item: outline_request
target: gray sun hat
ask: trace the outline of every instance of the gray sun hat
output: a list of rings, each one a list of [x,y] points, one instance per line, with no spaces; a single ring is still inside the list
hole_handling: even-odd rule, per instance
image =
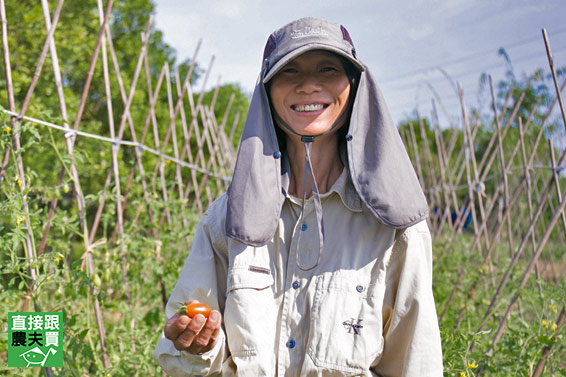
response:
[[[348,32],[345,27],[322,20],[311,18],[303,18],[287,25],[270,35],[264,50],[264,54],[265,76],[262,78],[264,83],[268,82],[282,67],[298,56],[308,51],[317,50],[326,50],[342,56],[350,61],[360,72],[364,71],[363,65],[357,60],[356,52]]]
[[[272,239],[276,231],[288,188],[290,176],[289,161],[284,150],[280,150],[268,96],[264,85],[278,70],[295,57],[308,51],[322,49],[334,52],[348,59],[360,72],[359,83],[352,106],[347,134],[342,144],[346,146],[340,151],[354,186],[367,208],[385,225],[398,229],[418,223],[428,217],[428,205],[402,141],[388,110],[384,99],[373,77],[367,68],[358,58],[349,34],[343,26],[313,18],[304,18],[290,23],[271,34],[265,46],[262,69],[253,94],[240,145],[232,181],[228,191],[228,199],[226,219],[226,235],[247,245],[262,246]],[[323,223],[319,225],[319,237],[324,237]]]

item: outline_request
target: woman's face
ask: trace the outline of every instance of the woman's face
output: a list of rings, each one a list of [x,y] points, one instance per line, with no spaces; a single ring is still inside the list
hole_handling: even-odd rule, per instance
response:
[[[319,50],[304,53],[287,64],[272,78],[269,90],[271,102],[278,116],[294,131],[300,135],[318,135],[328,130],[347,109],[350,90],[350,84],[340,59],[332,53]],[[276,120],[280,128],[288,133],[286,129]],[[344,123],[345,119],[334,129],[337,129]]]

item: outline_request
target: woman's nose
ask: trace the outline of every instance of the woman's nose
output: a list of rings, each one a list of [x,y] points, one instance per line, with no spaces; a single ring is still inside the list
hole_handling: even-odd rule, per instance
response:
[[[303,75],[299,81],[297,85],[297,92],[310,93],[318,91],[322,88],[320,82],[316,76],[308,74],[309,75]]]

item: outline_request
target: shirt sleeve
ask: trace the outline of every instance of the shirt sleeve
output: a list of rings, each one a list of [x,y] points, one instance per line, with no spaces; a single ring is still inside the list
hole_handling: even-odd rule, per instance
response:
[[[378,364],[374,368],[373,372],[383,377],[398,376],[443,376],[441,340],[432,288],[432,248],[430,235],[426,221],[401,231],[396,240],[387,266],[386,283],[383,310],[383,327],[384,347],[382,356]]]
[[[194,237],[191,250],[173,291],[166,306],[165,315],[167,321],[174,315],[182,303],[190,299],[194,299],[207,304],[213,309],[224,312],[227,269],[227,245],[225,236],[222,230],[225,216],[225,207],[222,196],[206,212],[198,226]],[[170,340],[166,338],[162,332],[154,352],[154,358],[168,375],[175,377],[196,376],[217,376],[221,375],[222,364],[229,355],[223,326],[217,340],[215,347],[211,350],[202,354],[192,354],[186,351],[178,351]]]

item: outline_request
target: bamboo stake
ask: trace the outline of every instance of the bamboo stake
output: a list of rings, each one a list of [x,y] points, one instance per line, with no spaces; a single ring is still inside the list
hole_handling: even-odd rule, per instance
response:
[[[408,146],[410,146],[413,152],[414,160],[416,164],[416,169],[419,181],[421,187],[425,187],[425,185],[422,167],[420,159],[420,155],[413,128],[412,122],[409,122],[409,125],[407,139]]]
[[[471,180],[469,168],[469,164],[466,164],[468,170],[467,171],[468,185],[474,184],[476,188],[481,220],[485,220],[485,214],[482,195],[483,191],[478,187],[481,183],[479,180],[478,171],[471,135],[469,129],[469,124],[467,112],[464,102],[464,93],[460,83],[458,83],[464,128],[464,132],[467,137],[468,142],[467,145],[469,159],[471,160],[473,169],[474,179],[473,184]],[[469,187],[469,195],[472,212],[472,219],[474,223],[474,229],[476,234],[478,234],[478,227],[477,218],[475,214],[474,197],[472,187]],[[488,248],[490,243],[486,230],[484,233],[486,245]]]
[[[524,169],[524,174],[526,182],[527,190],[527,205],[529,213],[529,219],[533,217],[532,192],[532,188],[530,175],[530,171],[532,167],[527,165],[526,153],[524,140],[525,130],[523,126],[521,118],[519,118],[519,131],[521,150],[522,154],[522,158]],[[536,247],[536,243],[535,232],[531,232],[531,245],[534,253]],[[537,264],[535,267],[537,282],[540,278],[540,272]],[[538,290],[540,295],[542,295],[542,288],[540,284],[541,283],[537,283]],[[551,154],[553,158],[553,154],[551,153]]]
[[[10,111],[16,113],[16,109],[12,79],[10,59],[8,38],[7,29],[7,21],[4,0],[0,0],[0,13],[2,33],[2,47],[4,67],[6,79],[5,78],[8,98],[8,104]],[[10,149],[8,148],[5,153],[1,169],[0,170],[0,185],[1,187],[10,156]],[[11,124],[13,131],[15,128],[15,119],[11,117]]]
[[[214,93],[213,92],[213,97],[210,104],[210,107],[214,113],[214,111],[219,92],[221,80],[221,76],[219,76],[217,82]]]
[[[166,73],[165,77],[166,85],[170,120],[173,116],[173,103],[171,83],[171,77],[168,64],[165,65]],[[177,183],[179,199],[183,200],[183,185],[181,175],[181,166],[178,164],[176,164],[175,177]],[[179,159],[179,151],[177,143],[176,124],[174,120],[170,124],[172,125],[171,129],[172,135],[172,143],[174,155],[176,159]],[[183,216],[183,226],[187,227],[186,220]]]
[[[113,5],[114,0],[109,0],[106,7],[104,20],[102,25],[101,25],[98,37],[88,71],[86,80],[81,97],[78,110],[73,125],[73,129],[77,130],[83,114],[87,99],[88,94],[92,80],[96,63],[102,42],[103,37],[111,10]]]
[[[417,110],[417,115],[419,126],[421,138],[423,145],[421,152],[423,153],[423,161],[426,166],[428,170],[428,174],[424,175],[423,173],[423,183],[426,185],[422,187],[429,187],[433,188],[435,186],[433,178],[435,171],[432,161],[432,157],[425,128],[424,127],[424,122]],[[431,201],[432,206],[436,206],[436,203],[441,206],[441,202],[440,195],[436,189],[431,192],[433,201]],[[438,216],[433,216],[434,225],[433,230],[436,235],[440,232],[438,221],[439,221]],[[415,139],[414,133],[412,133],[413,139]]]
[[[550,68],[553,79],[554,84],[558,102],[560,107],[562,117],[564,126],[566,127],[566,113],[563,102],[561,93],[561,89],[559,87],[556,73],[554,65],[554,61],[551,50],[546,31],[543,27],[542,32],[544,41]]]
[[[495,96],[493,88],[493,84],[491,75],[489,75],[489,80],[490,90],[492,101],[492,106],[494,114],[494,118],[496,127],[496,131],[498,144],[498,151],[500,163],[501,173],[503,177],[503,182],[504,188],[503,192],[504,202],[504,208],[508,207],[509,203],[509,187],[507,175],[507,171],[506,167],[502,141],[501,130],[497,113],[497,109],[495,100]],[[511,224],[508,220],[507,224],[508,230],[509,251],[512,255],[513,247],[512,232],[511,228]]]
[[[460,212],[457,213],[456,220],[454,224],[454,230],[451,232],[448,243],[451,244],[454,238],[455,234],[461,234],[462,230],[466,223],[466,220],[471,211],[471,207],[469,205],[469,196],[466,204],[460,207]],[[454,182],[453,186],[456,191],[460,182],[465,171],[465,165],[469,162],[465,159],[468,148],[461,148],[455,164],[456,168],[453,170],[459,173]],[[471,142],[473,145],[479,127],[479,125],[472,130]],[[465,143],[467,138],[465,133],[463,130],[462,134]],[[465,186],[466,190],[468,188],[468,184],[466,182]],[[452,182],[451,176],[448,181]]]
[[[235,118],[231,128],[229,139],[233,146],[233,142],[235,134],[236,129],[239,122],[240,112],[238,111],[235,116]],[[238,147],[236,147],[236,150],[238,150]]]
[[[551,140],[548,139],[549,150],[552,167],[552,173],[555,184],[556,194],[559,202],[562,200],[560,184],[557,168],[556,160],[554,152],[554,147]],[[563,228],[564,234],[566,234],[566,214],[562,213],[561,217]]]
[[[448,192],[448,188],[449,186],[446,181],[447,174],[445,170],[449,170],[449,160],[447,159],[445,147],[443,141],[439,128],[438,119],[435,102],[432,99],[432,110],[431,117],[435,134],[435,140],[437,147],[439,159],[439,165],[441,178],[441,182],[444,200],[444,215],[441,220],[439,227],[442,227],[445,220],[447,220],[450,228],[453,229],[453,223],[451,213],[451,209],[450,196]],[[454,207],[457,214],[458,212],[457,200],[454,190],[451,190],[454,200],[455,198]]]
[[[124,242],[123,243],[124,236],[122,202],[120,179],[118,165],[119,144],[113,144],[111,149],[112,151],[112,167],[114,178],[114,182],[116,194],[116,210],[117,224],[119,231],[119,238],[122,272],[122,282],[125,295],[126,303],[129,307],[131,298],[128,287],[127,274],[127,257]],[[115,140],[115,130],[110,83],[108,65],[108,60],[106,46],[105,34],[103,31],[101,44],[102,50],[102,60],[104,83],[109,126],[110,137]],[[105,27],[101,0],[97,0],[100,24],[101,27]]]

